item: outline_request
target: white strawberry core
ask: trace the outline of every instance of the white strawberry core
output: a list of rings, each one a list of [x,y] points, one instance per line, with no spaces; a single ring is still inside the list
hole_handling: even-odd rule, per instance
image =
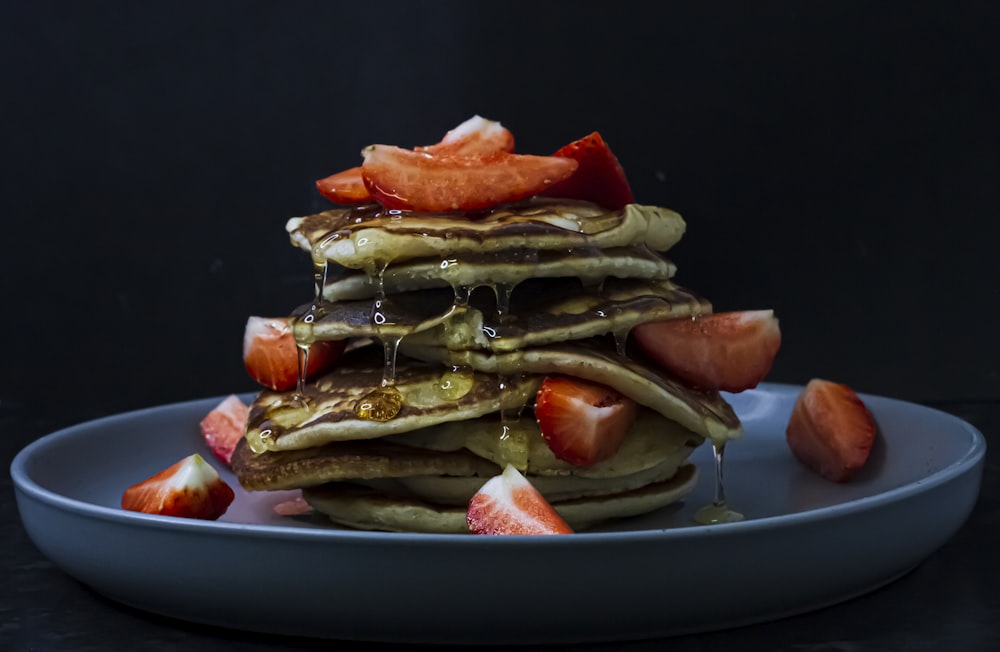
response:
[[[220,478],[218,472],[198,454],[193,454],[183,460],[179,468],[166,482],[166,486],[172,489],[195,488],[207,486]]]

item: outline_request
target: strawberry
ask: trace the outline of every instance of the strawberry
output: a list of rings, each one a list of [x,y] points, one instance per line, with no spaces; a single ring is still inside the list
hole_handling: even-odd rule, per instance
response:
[[[538,194],[555,183],[570,176],[577,167],[576,161],[568,158],[522,155],[499,151],[486,155],[433,155],[386,145],[372,145],[364,150],[363,176],[371,196],[386,208],[436,212],[482,209]]]
[[[513,465],[508,464],[502,473],[488,480],[470,500],[467,511],[467,521],[470,531],[475,534],[508,535],[567,534],[573,531],[547,501]]]
[[[288,391],[296,388],[298,379],[299,355],[289,318],[267,318],[251,316],[246,323],[243,345],[243,357],[247,373],[259,383],[275,391]],[[308,365],[305,376],[309,378],[332,367],[344,351],[346,341],[334,340],[330,341],[317,341],[310,345]]]
[[[638,409],[636,403],[613,389],[604,385],[565,376],[551,376],[544,379],[536,395],[535,413],[542,435],[556,457],[577,466],[587,467],[613,456],[617,451],[637,415]]]
[[[440,142],[434,145],[415,147],[414,151],[437,155],[455,155],[470,156],[487,155],[497,151],[514,152],[514,135],[498,122],[489,120],[476,115],[446,133]],[[316,181],[317,190],[325,197],[337,204],[353,204],[373,201],[362,176],[362,166],[357,166]]]
[[[121,507],[126,510],[154,514],[210,520],[218,519],[228,508],[234,499],[234,492],[221,478],[216,470],[197,454],[193,454],[145,480],[126,489],[122,496]]]
[[[449,131],[438,144],[427,146],[417,146],[414,151],[429,153],[437,155],[487,155],[497,151],[514,152],[514,135],[498,122],[489,120],[476,115]]]
[[[206,415],[200,423],[200,429],[206,443],[215,456],[228,466],[231,461],[232,455],[238,442],[244,435],[248,412],[248,407],[236,395],[230,395],[221,402]]]
[[[595,131],[587,136],[566,145],[557,151],[553,156],[570,158],[577,161],[579,165],[576,171],[567,179],[555,184],[546,190],[544,194],[548,196],[586,200],[591,201],[607,208],[617,210],[634,201],[634,197],[622,167],[600,134]]]
[[[796,401],[786,429],[786,440],[791,451],[802,464],[822,476],[834,482],[847,482],[866,464],[875,437],[876,425],[872,415],[864,403],[850,387],[821,379],[813,379],[805,387]]]
[[[371,197],[364,184],[361,167],[357,166],[334,174],[325,178],[315,181],[317,189],[324,197],[335,203],[342,204],[353,204],[371,201]]]
[[[755,387],[769,373],[781,342],[781,335],[778,321],[771,310],[719,313],[647,323],[634,327],[631,333],[634,339],[658,366],[700,389],[738,392]]]

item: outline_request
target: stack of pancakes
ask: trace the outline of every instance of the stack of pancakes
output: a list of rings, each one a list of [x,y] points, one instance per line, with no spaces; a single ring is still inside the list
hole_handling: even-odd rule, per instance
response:
[[[676,267],[663,256],[684,234],[684,220],[672,210],[634,204],[612,211],[587,202],[537,198],[472,214],[433,214],[388,210],[374,204],[332,210],[287,222],[292,242],[311,254],[317,271],[316,300],[293,312],[294,331],[302,348],[317,340],[349,340],[347,351],[333,370],[288,392],[261,391],[251,406],[246,435],[234,454],[233,467],[243,487],[250,490],[302,489],[307,502],[338,524],[364,529],[466,533],[466,508],[473,493],[509,463],[517,467],[577,531],[609,519],[645,513],[681,499],[691,490],[697,474],[686,458],[707,438],[722,442],[739,434],[739,420],[718,393],[693,390],[654,366],[628,345],[627,334],[637,324],[711,312],[710,303],[672,282]],[[546,375],[567,375],[608,385],[637,402],[641,412],[616,455],[586,468],[557,459],[542,437],[533,412],[535,394]]]

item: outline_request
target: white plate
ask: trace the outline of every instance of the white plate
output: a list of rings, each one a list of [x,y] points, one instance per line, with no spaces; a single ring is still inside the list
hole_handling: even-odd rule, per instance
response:
[[[210,399],[132,412],[74,426],[38,440],[19,453],[11,468],[24,527],[42,552],[72,576],[117,601],[173,617],[246,630],[334,638],[416,642],[527,643],[637,639],[711,630],[778,618],[842,601],[882,586],[910,570],[950,538],[967,518],[978,495],[985,449],[983,437],[973,426],[943,412],[886,398],[863,396],[879,423],[880,435],[867,468],[847,486],[830,483],[799,467],[788,451],[782,433],[799,387],[768,384],[729,398],[744,422],[746,435],[728,447],[725,471],[730,502],[749,517],[745,522],[708,526],[694,525],[690,515],[712,499],[711,453],[705,446],[694,455],[702,471],[698,487],[684,505],[624,522],[604,531],[559,537],[487,537],[356,532],[275,516],[271,508],[282,496],[243,493],[229,472],[222,472],[238,494],[228,513],[216,523],[130,513],[117,508],[122,489],[195,451],[212,459],[199,438],[198,421],[220,399]]]

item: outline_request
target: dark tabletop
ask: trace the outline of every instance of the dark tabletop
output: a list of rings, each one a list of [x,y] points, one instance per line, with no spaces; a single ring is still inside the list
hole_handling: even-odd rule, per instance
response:
[[[957,535],[912,572],[888,586],[854,600],[805,615],[738,629],[662,640],[571,646],[544,646],[536,649],[613,650],[760,650],[814,651],[919,650],[992,651],[1000,648],[1000,554],[997,550],[997,529],[1000,524],[1000,478],[996,450],[1000,435],[1000,403],[983,401],[934,405],[972,423],[984,433],[989,444],[981,493],[971,517]],[[319,641],[249,634],[166,619],[125,607],[100,596],[59,570],[37,551],[21,527],[9,471],[0,476],[0,525],[3,533],[0,557],[0,651],[180,650],[195,651],[287,649],[296,650],[375,650],[389,647],[373,643]],[[0,462],[6,470],[17,452],[34,439],[68,423],[66,414],[50,418],[22,405],[0,402]],[[411,649],[437,649],[426,646],[415,646]]]

